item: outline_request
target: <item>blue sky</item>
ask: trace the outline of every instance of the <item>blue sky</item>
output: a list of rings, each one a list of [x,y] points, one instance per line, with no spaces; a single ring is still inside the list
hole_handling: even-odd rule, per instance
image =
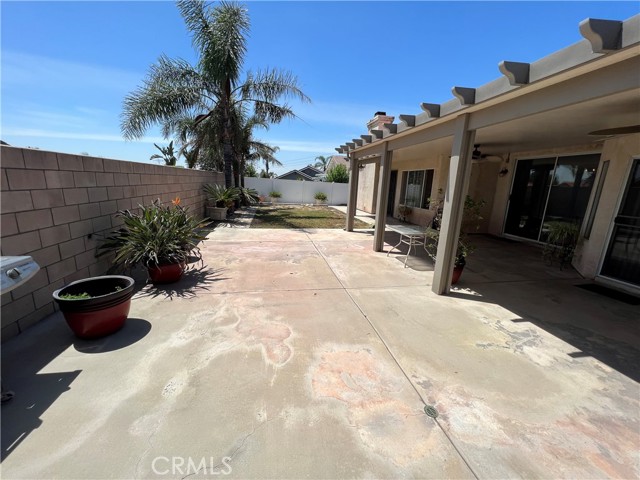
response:
[[[440,103],[450,99],[453,85],[475,87],[501,76],[496,65],[502,60],[531,62],[582,39],[577,24],[587,17],[624,20],[640,12],[639,2],[245,2],[252,22],[245,67],[248,71],[273,66],[293,71],[312,103],[295,107],[300,120],[287,120],[267,131],[257,131],[255,136],[281,147],[278,157],[285,166],[274,169],[278,174],[313,163],[316,156],[334,154],[335,147],[366,132],[365,124],[378,109],[396,116],[401,113],[419,113],[420,102]],[[174,2],[0,2],[1,25],[1,138],[10,144],[73,153],[87,152],[96,156],[146,162],[155,151],[153,143],[167,144],[155,127],[140,141],[124,141],[119,130],[123,97],[140,85],[149,67],[162,53],[195,63],[196,55]]]

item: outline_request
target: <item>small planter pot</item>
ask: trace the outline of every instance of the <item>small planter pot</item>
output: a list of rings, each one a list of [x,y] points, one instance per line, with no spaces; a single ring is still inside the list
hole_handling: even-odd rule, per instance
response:
[[[207,217],[213,220],[217,220],[219,221],[227,219],[227,208],[225,207],[220,208],[218,207],[206,206]]]
[[[128,316],[133,294],[134,282],[132,278],[124,276],[101,276],[76,281],[54,292],[53,297],[59,306],[68,325],[77,337],[85,339],[99,338],[116,332],[123,326]],[[91,298],[70,300],[60,297],[68,294],[73,295],[78,295],[87,293]]]
[[[183,263],[177,263],[148,267],[148,274],[153,284],[167,284],[179,281],[186,267],[186,263],[182,262]]]
[[[462,274],[464,267],[464,265],[460,266],[454,266],[452,277],[452,281],[451,284],[454,285],[458,282]]]

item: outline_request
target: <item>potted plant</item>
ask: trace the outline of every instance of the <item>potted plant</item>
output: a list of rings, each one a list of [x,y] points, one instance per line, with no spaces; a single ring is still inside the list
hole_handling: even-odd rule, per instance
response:
[[[315,192],[314,199],[316,200],[316,204],[321,204],[326,202],[328,197],[327,197],[326,193],[322,192],[317,192],[316,194]]]
[[[76,336],[83,339],[96,338],[111,334],[122,328],[128,316],[135,281],[130,277],[113,275],[94,277],[75,281],[53,293],[53,298],[57,303],[67,323]]]
[[[262,200],[257,190],[249,188],[243,187],[239,187],[235,190],[237,191],[237,195],[241,205],[246,206],[252,205],[256,204]]]
[[[207,217],[213,220],[225,220],[229,209],[233,207],[235,201],[238,197],[238,190],[232,187],[226,188],[221,185],[205,184],[203,187],[207,200],[206,213]]]
[[[398,210],[399,220],[403,222],[407,222],[407,218],[412,212],[412,208],[406,205],[402,204],[398,205]]]
[[[543,249],[543,258],[551,265],[554,260],[559,260],[561,270],[566,264],[570,264],[574,255],[579,235],[580,226],[577,222],[556,221],[552,221],[545,224],[546,243]]]
[[[486,205],[486,201],[482,200],[475,200],[467,195],[464,203],[462,223],[457,247],[452,278],[452,286],[458,282],[461,275],[466,264],[466,258],[476,249],[469,240],[469,233],[473,230],[477,231],[480,226],[480,222],[483,218],[481,215],[482,208]],[[440,229],[442,218],[442,211],[443,201],[441,197],[438,201],[429,199],[430,203],[430,207],[436,211],[431,227],[427,228],[426,250],[434,262],[436,261],[437,247],[439,241]],[[440,196],[442,192],[440,189]]]
[[[278,203],[278,199],[281,198],[281,193],[278,191],[271,191],[269,194],[270,197],[273,204]]]
[[[140,214],[127,210],[119,211],[116,215],[122,218],[124,223],[120,229],[111,233],[99,248],[101,255],[111,252],[115,253],[114,264],[130,268],[142,264],[147,270],[153,284],[172,283],[180,279],[190,257],[194,256],[201,260],[198,242],[205,239],[198,232],[207,225],[207,220],[199,220],[190,215],[186,208],[179,205],[179,199],[175,199],[172,205],[162,205],[158,199],[151,206],[140,206]]]

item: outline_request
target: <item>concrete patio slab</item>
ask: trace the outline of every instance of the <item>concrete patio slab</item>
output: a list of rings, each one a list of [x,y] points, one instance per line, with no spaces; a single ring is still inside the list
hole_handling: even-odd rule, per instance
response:
[[[540,264],[539,254],[487,239],[470,260],[458,288],[448,298],[431,294],[429,269],[404,268],[401,257],[371,250],[371,237],[364,232],[275,230],[216,228],[202,246],[205,268],[191,271],[177,284],[159,288],[146,286],[137,293],[125,329],[95,342],[75,339],[58,313],[2,346],[2,377],[5,387],[16,391],[16,398],[2,406],[2,478],[504,478],[637,478],[640,474],[640,389],[638,383],[638,308],[574,287],[580,280],[570,271]],[[433,405],[439,414],[435,420],[424,413],[425,405]],[[429,260],[413,254],[409,260],[428,267]]]

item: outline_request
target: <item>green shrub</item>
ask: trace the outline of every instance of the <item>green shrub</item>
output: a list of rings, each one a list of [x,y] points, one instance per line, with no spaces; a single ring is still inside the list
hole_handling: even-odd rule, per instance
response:
[[[343,164],[337,164],[327,171],[326,176],[326,182],[343,183],[349,183],[349,173],[346,166]]]
[[[203,187],[209,205],[218,207],[219,208],[230,208],[239,197],[239,193],[237,189],[233,187],[227,188],[221,185],[215,184],[205,184]]]
[[[206,226],[207,221],[201,221],[188,214],[187,209],[179,205],[179,199],[175,199],[173,205],[162,205],[158,199],[151,206],[140,206],[141,212],[137,214],[128,210],[120,211],[115,215],[122,218],[124,222],[123,226],[116,231],[112,232],[98,248],[99,252],[98,256],[113,252],[115,256],[114,262],[116,266],[132,267],[140,263],[146,267],[158,265],[186,262],[190,255],[194,255],[201,259],[198,242],[206,238],[200,235],[199,231]]]
[[[281,192],[277,191],[273,191],[269,193],[269,196],[272,198],[281,198]]]
[[[317,192],[314,196],[315,199],[319,201],[324,202],[326,201],[328,197],[327,196],[324,192]]]

